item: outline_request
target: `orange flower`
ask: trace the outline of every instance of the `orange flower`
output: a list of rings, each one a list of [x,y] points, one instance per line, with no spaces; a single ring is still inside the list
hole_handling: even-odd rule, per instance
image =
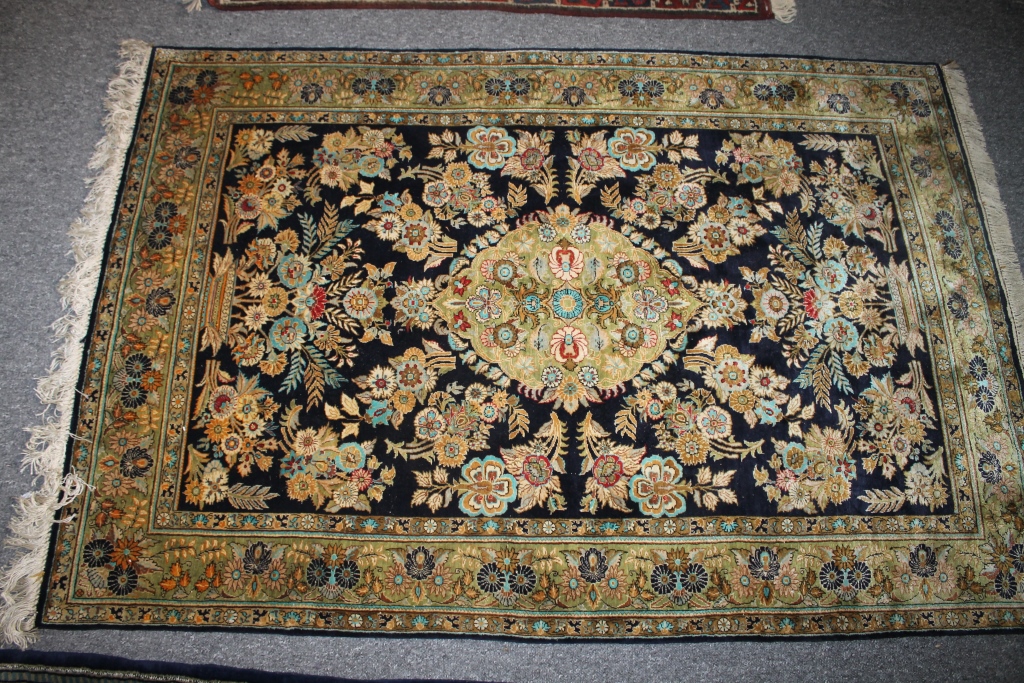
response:
[[[125,569],[133,565],[141,559],[142,551],[138,543],[132,538],[125,538],[119,539],[116,543],[112,559],[120,568]]]

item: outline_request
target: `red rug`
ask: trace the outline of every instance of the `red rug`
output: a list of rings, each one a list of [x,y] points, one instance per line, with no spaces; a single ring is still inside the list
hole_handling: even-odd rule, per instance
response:
[[[542,12],[581,16],[623,16],[641,18],[755,19],[777,18],[783,21],[791,21],[795,11],[791,0],[383,0],[207,0],[212,7],[225,10],[288,9],[325,9],[340,8],[363,9],[480,9],[525,12]]]

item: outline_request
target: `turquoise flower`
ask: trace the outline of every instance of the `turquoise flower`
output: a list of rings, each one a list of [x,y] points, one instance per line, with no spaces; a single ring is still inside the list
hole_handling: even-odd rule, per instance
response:
[[[477,126],[467,131],[465,148],[469,151],[468,162],[476,168],[491,170],[498,170],[503,168],[507,159],[516,153],[516,141],[502,128]]]
[[[372,400],[367,410],[367,416],[370,418],[372,426],[384,425],[389,423],[390,418],[393,413],[388,401]]]
[[[565,288],[557,291],[553,294],[552,309],[555,314],[561,318],[566,319],[573,319],[578,317],[583,314],[584,302],[582,296],[579,292],[569,288]]]
[[[608,140],[608,147],[610,155],[619,161],[622,168],[633,172],[650,170],[656,163],[654,152],[657,148],[656,137],[652,131],[641,128],[620,128],[615,130],[613,137]]]
[[[296,289],[302,287],[312,279],[313,272],[307,260],[303,257],[292,253],[288,253],[283,256],[280,261],[277,268],[277,273],[280,280],[285,286],[291,289]]]
[[[333,463],[337,469],[347,472],[351,472],[361,468],[365,465],[367,455],[362,445],[357,442],[348,442],[338,446],[336,451],[331,454]]]
[[[776,403],[775,400],[761,399],[760,404],[754,408],[755,415],[760,419],[760,423],[771,426],[777,424],[781,412]]]
[[[641,513],[654,518],[678,516],[686,510],[685,496],[680,486],[683,474],[681,465],[672,457],[649,456],[641,464],[640,472],[630,478],[629,487],[630,499],[639,504]]]
[[[382,197],[378,202],[378,206],[383,213],[391,213],[396,212],[401,207],[403,202],[397,192],[391,193],[385,192]]]
[[[280,351],[289,351],[301,347],[306,338],[308,330],[304,322],[296,317],[285,317],[275,321],[269,332],[269,338],[273,347]]]
[[[814,272],[814,281],[822,290],[832,293],[839,293],[846,285],[849,277],[845,266],[834,259],[831,259],[824,263],[819,263]]]
[[[824,326],[823,330],[825,339],[833,346],[844,351],[851,351],[857,347],[859,340],[859,334],[856,328],[850,321],[843,317],[837,317],[827,321]]]

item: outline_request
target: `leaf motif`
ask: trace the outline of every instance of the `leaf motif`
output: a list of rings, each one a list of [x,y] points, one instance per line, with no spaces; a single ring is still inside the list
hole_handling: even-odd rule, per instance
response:
[[[621,202],[621,197],[618,183],[616,182],[602,189],[601,194],[601,204],[610,210],[617,210]]]
[[[509,422],[509,438],[514,439],[529,433],[529,415],[522,407],[515,407],[510,411]]]
[[[759,486],[762,486],[768,483],[770,478],[770,474],[768,470],[759,466],[755,466],[753,472],[755,484]]]
[[[588,439],[601,438],[605,438],[610,436],[608,432],[604,429],[602,425],[593,419],[591,414],[589,412],[585,418],[582,428],[583,436]]]
[[[806,364],[796,378],[795,381],[797,385],[803,388],[807,388],[811,386],[813,381],[813,374],[817,369],[821,357],[826,347],[824,344],[819,344],[811,353]]]
[[[324,205],[324,210],[317,227],[317,233],[318,237],[321,242],[334,235],[338,222],[338,207],[326,201]]]
[[[824,254],[822,250],[821,239],[824,226],[821,222],[816,222],[807,228],[807,243],[808,249],[818,261],[824,260]]]
[[[325,417],[329,420],[340,420],[342,417],[341,412],[337,408],[333,406],[326,402],[324,407]]]
[[[446,258],[446,255],[433,252],[431,254],[424,266],[424,269],[430,269],[442,264]]]
[[[707,270],[709,269],[708,264],[701,255],[691,255],[687,254],[683,256],[689,264],[696,269]]]
[[[358,417],[360,413],[360,408],[358,402],[353,398],[344,394],[341,396],[342,410],[350,416]]]
[[[615,428],[617,433],[635,441],[636,437],[637,421],[632,409],[630,408],[624,408],[616,413],[615,422]]]
[[[229,503],[236,509],[249,510],[264,510],[268,508],[267,501],[274,498],[279,497],[277,493],[271,492],[269,486],[261,486],[255,485],[247,486],[239,483],[232,486],[228,491],[226,496]]]
[[[291,393],[295,391],[302,380],[306,365],[306,359],[299,353],[292,354],[288,373],[282,385],[282,390],[286,393]]]
[[[286,125],[275,130],[274,137],[279,142],[295,142],[307,140],[316,136],[311,131],[309,127],[304,125]]]
[[[713,335],[700,340],[688,354],[688,355],[694,351],[698,351],[710,355],[714,355],[717,344],[717,335]]]
[[[527,187],[510,183],[507,196],[507,200],[510,206],[517,208],[524,206],[527,201]]]
[[[432,443],[423,441],[414,441],[410,443],[401,442],[397,443],[385,439],[386,448],[389,454],[393,453],[407,460],[422,459],[433,461]]]
[[[148,507],[144,499],[132,497],[130,504],[126,506],[119,523],[125,527],[134,528],[140,528],[145,527],[148,521]]]
[[[819,134],[807,134],[799,144],[810,150],[832,152],[838,150],[839,144],[837,140],[831,136]]]
[[[187,468],[189,480],[197,480],[201,478],[202,471],[205,465],[210,459],[209,455],[198,450],[189,444],[187,447],[188,455]]]
[[[867,512],[872,513],[890,513],[898,510],[903,506],[906,501],[906,494],[895,487],[891,487],[889,490],[879,489],[866,490],[864,495],[858,497],[858,499],[868,504]]]
[[[318,405],[323,401],[324,385],[324,375],[323,371],[317,363],[311,363],[307,365],[304,375],[304,380],[307,393],[307,402],[311,405]]]
[[[830,406],[830,392],[832,384],[831,374],[828,369],[827,364],[818,362],[813,373],[812,380],[816,402],[826,408]]]
[[[846,394],[851,394],[853,390],[845,371],[840,356],[834,352],[830,358],[830,363],[829,363],[832,381],[836,388]]]
[[[302,232],[302,250],[307,253],[311,250],[313,238],[316,232],[316,225],[312,216],[307,213],[297,214]]]
[[[723,471],[715,473],[712,483],[712,486],[716,488],[721,488],[729,485],[735,473],[734,469],[729,471]]]
[[[800,410],[801,406],[801,397],[799,394],[795,394],[789,401],[786,408],[786,416],[793,416],[796,412]]]

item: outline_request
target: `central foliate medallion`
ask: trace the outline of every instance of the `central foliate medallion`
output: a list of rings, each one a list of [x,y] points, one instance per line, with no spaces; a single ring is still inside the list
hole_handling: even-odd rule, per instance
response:
[[[494,246],[481,250],[459,271],[455,273],[435,304],[453,333],[470,342],[476,353],[531,390],[564,390],[575,383],[586,389],[608,390],[630,380],[665,351],[667,345],[684,334],[687,324],[702,304],[680,284],[680,275],[665,268],[651,252],[638,247],[606,217],[584,212],[562,205],[526,216]]]

